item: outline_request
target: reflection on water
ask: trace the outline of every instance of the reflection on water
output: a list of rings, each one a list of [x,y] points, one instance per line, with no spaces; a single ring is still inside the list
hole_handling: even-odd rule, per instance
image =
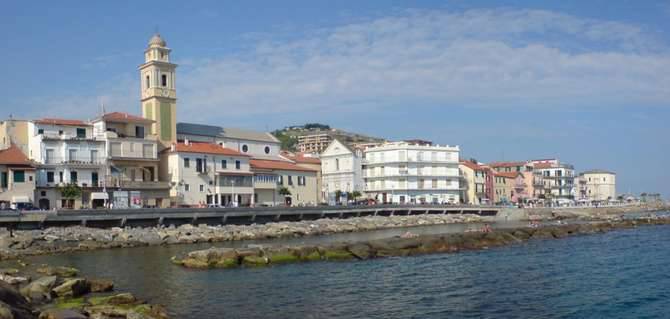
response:
[[[84,274],[113,279],[119,290],[132,292],[149,301],[166,305],[174,318],[427,318],[466,317],[559,317],[563,318],[606,317],[663,317],[670,292],[670,279],[665,266],[670,259],[670,226],[654,226],[612,232],[598,235],[573,237],[560,240],[536,241],[484,251],[350,262],[321,262],[275,266],[267,268],[199,271],[183,269],[170,263],[169,258],[176,254],[211,245],[196,245],[107,250],[56,256],[42,256],[28,259],[33,263],[68,264],[81,269]],[[280,240],[284,243],[369,240],[402,234],[406,228],[373,232]],[[423,234],[464,230],[464,224],[412,228],[412,232]],[[233,246],[247,243],[220,243],[221,246]]]

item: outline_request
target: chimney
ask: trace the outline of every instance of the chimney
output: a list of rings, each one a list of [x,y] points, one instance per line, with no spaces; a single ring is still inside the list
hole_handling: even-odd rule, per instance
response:
[[[171,150],[171,152],[175,152],[176,150],[176,144],[172,143],[170,148]]]
[[[184,142],[185,145],[188,146],[190,145],[190,143],[189,139],[185,139]]]

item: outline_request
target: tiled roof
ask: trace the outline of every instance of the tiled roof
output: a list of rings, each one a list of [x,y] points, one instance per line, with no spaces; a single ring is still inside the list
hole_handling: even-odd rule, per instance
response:
[[[489,166],[494,167],[508,167],[525,166],[526,164],[526,162],[492,162],[494,163],[490,163]]]
[[[176,143],[175,148],[176,152],[195,153],[212,154],[219,155],[238,156],[245,157],[249,157],[249,156],[228,148],[225,148],[217,144],[209,143],[194,142],[190,142],[187,146],[185,143]]]
[[[299,171],[312,172],[316,172],[316,170],[305,167],[300,166],[293,163],[284,161],[276,160],[267,160],[251,159],[250,164],[252,169],[278,170]]]
[[[534,164],[534,168],[537,169],[544,169],[551,168],[555,166],[553,163],[536,163],[538,164]]]
[[[289,159],[299,164],[321,164],[321,160],[319,158],[313,157],[305,156],[305,154],[300,152],[292,154],[293,153],[285,152],[283,150],[282,155]]]
[[[52,125],[73,126],[89,126],[91,125],[87,123],[80,120],[63,119],[55,118],[45,118],[32,121],[36,124]]]
[[[153,123],[154,121],[146,118],[122,112],[114,112],[110,113],[107,113],[102,116],[103,121],[120,122],[136,122],[149,123]]]
[[[9,148],[0,151],[0,164],[5,165],[13,165],[28,166],[32,166],[32,163],[18,147],[12,144]]]
[[[469,161],[460,161],[460,165],[461,164],[474,170],[483,170],[486,169],[482,166],[473,162]]]

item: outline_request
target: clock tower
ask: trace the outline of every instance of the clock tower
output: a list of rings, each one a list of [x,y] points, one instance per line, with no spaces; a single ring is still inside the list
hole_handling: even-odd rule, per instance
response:
[[[176,76],[175,72],[177,65],[170,62],[170,54],[171,50],[167,47],[165,42],[157,32],[150,40],[147,48],[144,53],[145,63],[139,66],[141,89],[141,101],[143,117],[155,121],[151,128],[151,134],[157,136],[159,141],[166,147],[176,142]]]

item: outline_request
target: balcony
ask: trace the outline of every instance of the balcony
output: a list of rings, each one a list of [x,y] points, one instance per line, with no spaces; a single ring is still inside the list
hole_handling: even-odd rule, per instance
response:
[[[77,156],[72,157],[46,157],[42,162],[44,166],[60,166],[87,167],[96,167],[104,165],[107,159],[103,157]]]
[[[109,141],[109,154],[112,159],[117,160],[158,160],[157,155],[157,143],[155,140],[136,138],[111,138]]]

